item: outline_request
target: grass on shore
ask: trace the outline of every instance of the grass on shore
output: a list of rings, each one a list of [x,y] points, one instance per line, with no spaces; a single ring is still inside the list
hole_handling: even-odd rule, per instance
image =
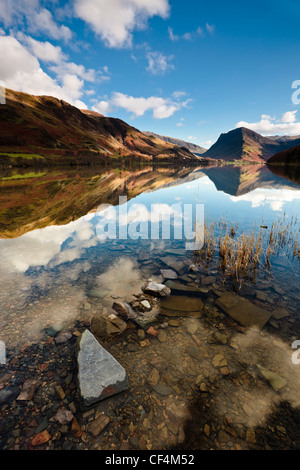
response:
[[[238,224],[233,225],[223,221],[209,223],[205,222],[204,227],[204,245],[196,254],[196,259],[198,264],[207,265],[211,262],[217,260],[219,269],[224,273],[226,277],[239,281],[243,278],[250,278],[254,279],[258,270],[264,270],[271,272],[273,256],[277,256],[281,253],[285,254],[289,262],[296,259],[300,260],[300,244],[299,240],[300,228],[300,221],[295,217],[289,218],[284,214],[269,227],[261,225],[255,228],[249,233],[242,232],[239,234]]]

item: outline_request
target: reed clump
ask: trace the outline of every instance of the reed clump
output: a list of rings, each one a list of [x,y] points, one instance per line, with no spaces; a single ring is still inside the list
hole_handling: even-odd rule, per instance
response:
[[[290,261],[296,259],[300,260],[300,246],[299,242],[300,224],[297,217],[288,217],[284,214],[269,226],[262,225],[254,228],[247,233],[243,232],[239,233],[239,229],[238,225],[229,224],[223,221],[218,222],[205,223],[203,228],[204,234],[204,243],[201,249],[196,253],[196,257],[199,264],[203,263],[207,265],[212,261],[217,261],[219,269],[223,271],[226,276],[239,280],[242,278],[255,278],[258,269],[263,269],[270,272],[272,265],[272,260],[283,253]]]

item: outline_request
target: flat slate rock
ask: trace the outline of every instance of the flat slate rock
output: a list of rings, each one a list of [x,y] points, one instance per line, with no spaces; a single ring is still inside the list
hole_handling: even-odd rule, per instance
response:
[[[168,280],[165,284],[167,285],[166,286],[170,288],[173,294],[181,295],[202,296],[202,298],[205,294],[203,291],[203,289],[187,285],[176,281],[170,280]]]
[[[108,351],[104,349],[89,330],[85,330],[79,342],[79,349],[77,358],[78,362],[78,381],[79,391],[85,405],[89,406],[99,401],[128,389],[129,387],[129,382],[127,374],[125,370]]]
[[[227,314],[242,325],[246,327],[255,327],[259,329],[262,329],[272,316],[272,312],[264,309],[252,303],[248,300],[235,294],[229,293],[225,293],[216,301],[216,305],[217,305]]]
[[[170,297],[162,299],[160,304],[161,308],[161,313],[167,316],[187,316],[196,317],[200,318],[202,315],[203,303],[201,299],[197,297],[192,297],[172,295]]]

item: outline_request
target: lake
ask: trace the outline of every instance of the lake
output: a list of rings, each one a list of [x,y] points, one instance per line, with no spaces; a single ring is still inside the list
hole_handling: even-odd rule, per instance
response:
[[[27,448],[37,431],[47,429],[51,438],[47,441],[50,448],[57,448],[146,449],[239,449],[294,448],[298,439],[300,367],[294,360],[297,346],[291,344],[300,338],[299,304],[300,252],[299,238],[300,220],[300,187],[298,177],[279,168],[271,171],[264,165],[175,168],[166,167],[62,169],[4,173],[0,182],[0,339],[6,346],[6,365],[0,366],[0,393],[7,388],[13,393],[2,398],[3,433],[0,441],[3,448]],[[91,329],[108,351],[120,362],[127,372],[130,384],[128,391],[105,400],[86,414],[78,401],[76,383],[76,340],[85,328]],[[122,325],[115,318],[114,302],[128,302],[141,316]],[[77,420],[78,428],[76,432],[66,423],[59,427],[52,418],[60,406],[71,409]],[[28,379],[39,381],[34,397],[28,402],[16,401],[18,388]],[[141,291],[148,281],[168,285],[172,294],[158,299]],[[101,410],[110,420],[98,434],[89,429]],[[72,338],[59,346],[54,338],[62,332],[71,332]]]

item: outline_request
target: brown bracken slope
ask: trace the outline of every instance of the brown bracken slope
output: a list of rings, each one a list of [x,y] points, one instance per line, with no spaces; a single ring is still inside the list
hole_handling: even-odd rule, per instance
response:
[[[268,163],[273,164],[273,163],[294,164],[300,164],[300,145],[297,146],[289,149],[278,153],[268,160]]]
[[[197,157],[187,150],[154,137],[150,137],[119,119],[106,117],[92,111],[80,110],[64,101],[48,96],[36,96],[6,89],[6,104],[0,106],[0,163],[3,167],[8,164],[13,165],[20,162],[28,166],[46,163],[60,164],[65,163],[70,164],[117,160],[121,158],[138,160],[183,162],[190,161],[206,162],[203,158]]]

